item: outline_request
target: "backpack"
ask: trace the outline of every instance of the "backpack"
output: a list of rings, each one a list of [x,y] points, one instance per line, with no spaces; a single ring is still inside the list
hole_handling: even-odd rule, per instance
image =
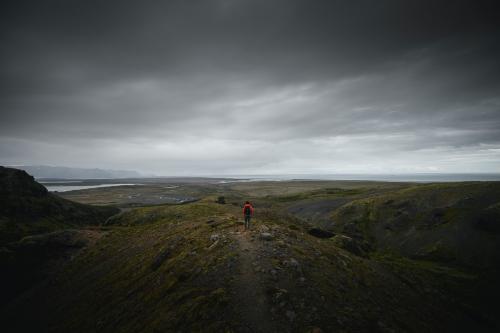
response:
[[[251,210],[250,206],[246,206],[244,211],[245,215],[251,215]]]

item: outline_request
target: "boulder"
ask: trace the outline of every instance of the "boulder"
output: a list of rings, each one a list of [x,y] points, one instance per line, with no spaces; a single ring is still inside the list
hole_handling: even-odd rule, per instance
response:
[[[308,230],[308,233],[313,236],[319,238],[331,238],[335,236],[336,235],[332,232],[318,228],[312,228]]]
[[[300,264],[296,259],[292,258],[283,261],[283,265],[286,267],[290,267],[299,272],[301,272],[301,269]]]
[[[260,239],[267,241],[270,241],[274,239],[274,236],[270,233],[266,232],[262,232],[260,235]]]
[[[343,235],[337,235],[332,238],[334,245],[350,252],[358,256],[365,257],[367,256],[366,250],[360,242],[350,237]]]

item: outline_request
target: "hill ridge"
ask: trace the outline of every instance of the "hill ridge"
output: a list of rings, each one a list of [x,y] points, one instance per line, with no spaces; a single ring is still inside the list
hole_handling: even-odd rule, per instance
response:
[[[53,258],[54,251],[69,254],[57,260],[57,269],[44,276],[26,292],[1,308],[0,319],[15,332],[30,331],[37,327],[46,327],[53,332],[138,332],[248,332],[252,331],[271,332],[421,332],[478,330],[496,331],[495,311],[496,291],[492,286],[497,277],[443,262],[416,259],[380,247],[378,241],[365,248],[363,241],[370,242],[370,228],[357,230],[359,235],[342,226],[363,227],[365,222],[371,227],[391,220],[378,219],[387,215],[367,214],[371,219],[363,220],[365,209],[375,209],[377,205],[363,206],[364,200],[379,202],[382,207],[398,206],[394,211],[420,203],[400,205],[414,197],[404,197],[397,191],[403,185],[384,185],[382,196],[347,182],[345,191],[331,187],[287,195],[278,192],[276,197],[266,195],[253,197],[256,210],[251,231],[242,231],[241,209],[237,203],[245,193],[244,186],[264,192],[262,186],[284,186],[267,184],[204,185],[205,196],[193,203],[137,207],[125,210],[103,225],[90,227],[85,225],[24,239],[2,248],[0,259],[10,258],[19,263],[32,264],[11,256],[13,251],[37,261],[36,253],[47,253],[45,259]],[[290,205],[315,205],[319,199],[322,207],[330,200],[336,202],[340,196],[351,202],[334,208],[333,215],[339,229],[329,233],[320,231],[314,220],[305,221],[288,213]],[[425,207],[434,208],[428,202],[440,202],[426,193]],[[429,187],[417,185],[414,190],[423,194]],[[442,199],[461,202],[457,190],[455,196]],[[293,186],[321,186],[321,184],[292,183]],[[393,202],[383,205],[389,195],[396,196]],[[225,193],[225,205],[217,198]],[[475,185],[479,194],[484,187]],[[441,194],[438,186],[432,193]],[[233,185],[239,191],[229,192]]]

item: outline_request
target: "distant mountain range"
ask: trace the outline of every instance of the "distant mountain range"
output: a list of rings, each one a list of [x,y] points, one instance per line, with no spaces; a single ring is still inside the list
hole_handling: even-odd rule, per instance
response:
[[[41,165],[39,166],[12,166],[18,169],[24,170],[31,175],[38,179],[48,178],[55,179],[100,179],[123,178],[137,178],[146,176],[136,171],[124,170],[112,170],[93,168],[92,169],[86,168],[78,168],[55,166],[47,166]]]

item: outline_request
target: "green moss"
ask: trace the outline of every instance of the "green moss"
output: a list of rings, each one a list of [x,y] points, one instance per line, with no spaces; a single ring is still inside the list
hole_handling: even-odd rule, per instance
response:
[[[43,306],[34,307],[41,318],[47,313],[53,331],[152,332],[200,331],[223,332],[236,327],[232,304],[240,300],[234,294],[230,280],[239,278],[229,267],[238,262],[239,252],[236,239],[228,232],[242,214],[239,206],[214,204],[217,193],[201,201],[180,206],[170,205],[137,208],[121,214],[106,229],[106,236],[74,258],[54,280],[57,284],[45,286],[52,300]],[[280,211],[287,204],[272,203],[264,208],[258,205],[255,223],[271,227],[275,241],[263,242],[255,240],[262,269],[276,268],[278,278],[274,279],[267,273],[256,273],[260,283],[270,290],[284,289],[288,291],[285,305],[273,304],[278,325],[281,311],[292,309],[297,317],[292,324],[286,317],[284,325],[292,331],[304,331],[314,325],[326,331],[371,331],[381,320],[390,329],[405,331],[432,331],[437,325],[433,313],[438,317],[449,312],[456,318],[461,318],[462,313],[456,314],[452,304],[463,302],[467,287],[476,282],[476,276],[465,271],[428,261],[407,259],[395,252],[375,252],[368,258],[356,256],[337,247],[334,240],[319,240],[300,231],[304,229],[300,221]],[[417,186],[409,190],[366,198],[344,206],[335,213],[335,223],[352,222],[363,237],[374,242],[382,224],[392,222],[424,223],[434,207],[429,202],[449,203],[457,200],[443,216],[455,222],[461,218],[460,212],[473,212],[470,201],[461,201],[460,196],[450,194],[454,199],[421,199],[436,188]],[[294,190],[284,198],[314,198],[364,195],[368,190],[345,191],[332,187],[323,189]],[[431,254],[446,250],[446,244],[431,242],[423,249]],[[210,235],[216,233],[222,238],[212,249]],[[153,270],[151,263],[164,253],[168,253]],[[283,264],[291,258],[298,260],[298,267]],[[228,201],[237,196],[221,191]],[[452,191],[448,187],[439,185],[438,190]],[[265,205],[267,198],[257,202]],[[394,231],[383,232],[384,237]],[[396,215],[403,211],[404,218]]]
[[[404,273],[419,275],[423,275],[428,274],[433,275],[433,278],[442,277],[448,277],[468,280],[472,280],[476,278],[476,275],[465,272],[455,268],[436,263],[437,262],[422,260],[413,260],[402,256],[392,251],[386,251],[382,252],[378,251],[370,253],[370,258],[376,261],[389,266],[394,270],[400,273],[406,274]]]
[[[441,241],[437,241],[437,242],[429,244],[423,248],[423,250],[418,254],[423,258],[429,260],[441,262],[451,262],[456,260],[456,255],[454,250],[449,247],[445,245]]]
[[[222,215],[228,210],[222,205],[217,205],[207,202],[198,202],[182,205],[165,205],[148,207],[136,208],[122,214],[113,219],[110,223],[117,225],[136,225],[158,223],[171,223],[184,222],[188,220],[198,221],[202,219],[208,219],[212,216],[217,215]]]

